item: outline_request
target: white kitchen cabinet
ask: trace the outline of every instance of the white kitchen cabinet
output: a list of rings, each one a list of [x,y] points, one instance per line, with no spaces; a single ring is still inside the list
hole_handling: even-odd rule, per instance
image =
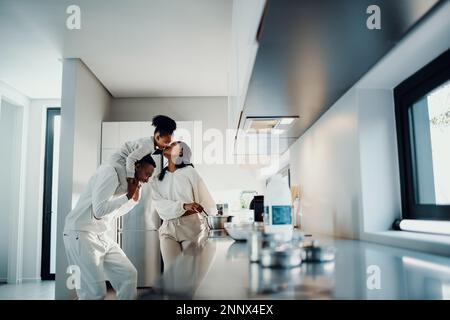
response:
[[[259,45],[256,38],[257,31],[259,26],[266,2],[266,0],[248,0],[244,1],[238,0],[233,1],[231,41],[230,69],[228,82],[229,122],[232,127],[237,127],[242,109],[243,110],[248,88],[252,73]]]
[[[192,149],[193,136],[194,132],[194,122],[192,121],[180,121],[178,122],[177,123],[177,129],[174,133],[174,140],[177,141],[182,141],[186,142]]]
[[[102,125],[102,149],[106,148],[109,149],[114,149],[119,148],[119,140],[120,142],[119,135],[119,122],[104,122]]]
[[[118,150],[118,148],[102,148],[101,155],[101,164],[103,164],[107,162],[112,155],[112,154]]]
[[[119,122],[119,146],[126,142],[131,141],[133,141],[143,137],[141,131],[141,122]]]
[[[154,129],[150,121],[146,121],[148,122],[139,122],[140,130],[140,136],[143,137],[148,137],[153,136],[155,127]]]

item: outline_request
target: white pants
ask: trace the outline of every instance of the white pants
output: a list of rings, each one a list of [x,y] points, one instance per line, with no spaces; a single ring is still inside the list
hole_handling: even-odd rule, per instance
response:
[[[137,294],[137,270],[129,260],[119,246],[111,239],[105,235],[86,232],[64,231],[64,243],[67,257],[70,265],[78,266],[80,271],[80,284],[76,291],[80,300],[93,300],[104,299],[106,295],[106,287],[105,280],[109,280],[115,291],[118,299],[125,300],[135,299]]]
[[[204,218],[197,214],[193,214],[191,215],[169,220],[164,220],[159,230],[160,242],[161,251],[164,263],[164,270],[166,271],[176,259],[178,255],[190,245],[199,242],[200,240],[209,230]]]

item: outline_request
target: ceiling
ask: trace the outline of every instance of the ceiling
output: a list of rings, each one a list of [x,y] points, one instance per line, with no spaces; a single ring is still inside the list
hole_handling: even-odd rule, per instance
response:
[[[437,4],[440,0],[339,0],[269,0],[259,47],[248,90],[243,113],[243,117],[274,116],[301,116],[282,137],[287,147],[300,136],[391,49],[400,41],[409,30]],[[382,30],[369,30],[366,26],[366,21],[369,16],[366,12],[367,6],[377,4],[381,10]]]
[[[31,98],[61,98],[62,58],[80,58],[88,66],[114,97],[208,96],[226,96],[230,46],[232,1],[225,0],[39,0],[0,0],[0,76],[0,80],[13,87]],[[66,25],[66,7],[76,3],[81,9],[81,30],[67,30]]]

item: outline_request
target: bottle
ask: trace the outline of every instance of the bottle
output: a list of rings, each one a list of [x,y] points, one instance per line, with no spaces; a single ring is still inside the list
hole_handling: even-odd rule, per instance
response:
[[[303,230],[303,203],[301,199],[299,197],[298,216],[298,228],[302,230]]]
[[[293,206],[293,213],[294,227],[301,230],[302,228],[303,230],[303,220],[302,222],[303,214],[303,207],[301,199],[298,197],[294,199]]]
[[[299,210],[300,200],[297,196],[293,201],[292,209],[293,211],[293,224],[294,228],[300,228],[299,224]]]
[[[264,217],[265,229],[267,233],[275,233],[280,234],[284,241],[289,241],[292,239],[293,229],[293,224],[291,194],[287,180],[280,175],[275,175],[270,181],[267,186],[264,198],[265,212]]]

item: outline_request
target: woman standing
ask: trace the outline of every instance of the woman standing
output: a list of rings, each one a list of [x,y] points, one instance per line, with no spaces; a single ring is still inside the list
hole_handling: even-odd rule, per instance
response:
[[[166,270],[171,265],[178,255],[192,243],[197,243],[202,236],[208,233],[208,228],[202,213],[204,209],[208,213],[216,213],[216,205],[203,180],[190,162],[191,155],[191,151],[187,144],[179,141],[173,143],[164,150],[163,154],[168,160],[168,166],[163,169],[157,179],[152,180],[152,198],[156,210],[163,221],[163,223],[159,230],[160,236],[160,243],[165,269]]]

